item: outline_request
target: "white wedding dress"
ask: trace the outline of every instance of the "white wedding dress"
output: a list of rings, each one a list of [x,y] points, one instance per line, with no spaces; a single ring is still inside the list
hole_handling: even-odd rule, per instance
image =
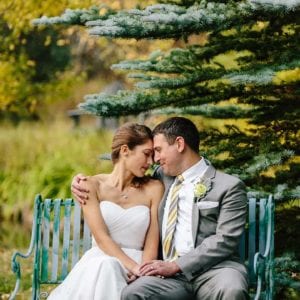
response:
[[[58,287],[53,290],[47,300],[53,300],[119,300],[122,290],[127,284],[127,271],[117,258],[106,255],[96,244],[93,239],[92,248],[86,252],[83,256],[77,263],[65,279]],[[101,201],[100,206],[101,212],[110,234],[113,240],[118,243],[125,253],[138,263],[140,263],[142,258],[142,250],[146,233],[150,222],[150,211],[148,207],[144,205],[140,205],[125,209],[118,205],[110,201]]]

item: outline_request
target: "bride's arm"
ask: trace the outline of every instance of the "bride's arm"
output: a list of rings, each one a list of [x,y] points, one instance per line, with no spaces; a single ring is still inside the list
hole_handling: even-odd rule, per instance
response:
[[[158,254],[159,238],[158,212],[158,207],[163,195],[164,189],[163,185],[160,181],[156,180],[152,182],[147,191],[147,194],[151,195],[150,218],[150,222],[146,237],[145,239],[144,248],[142,259],[143,263],[150,260],[157,259]]]
[[[99,248],[107,254],[114,257],[118,258],[127,269],[136,275],[138,268],[138,264],[123,252],[119,245],[115,243],[109,234],[108,228],[105,223],[100,210],[99,205],[97,190],[99,190],[99,183],[92,177],[88,177],[86,181],[81,181],[80,184],[83,188],[89,189],[89,201],[86,201],[86,204],[82,206],[84,217],[90,229]]]

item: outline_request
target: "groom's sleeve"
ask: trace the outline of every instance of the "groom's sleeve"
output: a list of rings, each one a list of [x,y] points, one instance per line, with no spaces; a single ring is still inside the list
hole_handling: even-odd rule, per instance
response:
[[[187,254],[180,257],[175,261],[189,281],[191,280],[209,269],[213,266],[225,260],[230,260],[233,255],[237,253],[239,243],[241,234],[243,233],[246,219],[247,201],[245,186],[242,181],[236,178],[231,186],[227,190],[224,196],[222,196],[219,215],[217,221],[215,234],[209,235],[208,237],[204,238],[200,245],[199,245]],[[200,232],[200,235],[205,236],[205,232]],[[199,222],[201,222],[201,216],[199,216]]]

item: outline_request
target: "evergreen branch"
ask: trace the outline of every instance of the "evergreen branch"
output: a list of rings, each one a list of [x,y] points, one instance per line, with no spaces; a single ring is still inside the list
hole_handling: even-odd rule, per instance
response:
[[[295,188],[292,188],[286,184],[280,184],[276,186],[274,191],[272,191],[273,196],[275,201],[279,202],[279,201],[283,202],[284,201],[294,200],[300,198],[300,186],[296,186]],[[247,197],[267,198],[270,193],[269,191],[265,190],[256,190],[258,189],[251,188],[247,193]],[[250,179],[249,178],[249,177],[245,177],[244,180]]]
[[[276,186],[274,193],[274,199],[278,201],[280,201],[288,199],[290,200],[295,199],[300,199],[300,187],[299,185],[294,188],[289,187],[287,184],[280,184]]]
[[[253,66],[247,66],[248,71],[232,72],[231,74],[223,76],[224,79],[230,80],[232,84],[249,84],[264,85],[271,84],[275,76],[278,71],[294,69],[295,68],[300,67],[300,59],[296,59],[291,62],[279,65],[272,65],[268,67],[261,67],[254,69]]]
[[[255,108],[242,108],[237,106],[229,105],[223,107],[212,105],[204,104],[204,105],[179,108],[174,107],[174,108],[169,107],[153,111],[154,114],[166,114],[189,115],[199,115],[210,118],[230,119],[233,118],[248,118],[254,114]]]
[[[265,59],[269,59],[271,54],[275,61],[282,56],[283,52],[299,53],[299,40],[298,42],[296,33],[289,35],[282,35],[278,36],[278,33],[267,32],[269,34],[258,32],[248,31],[246,32],[239,32],[235,35],[227,36],[218,35],[210,38],[208,46],[201,47],[197,45],[190,48],[190,50],[194,52],[197,59],[208,60],[215,56],[234,50],[237,51],[242,51],[246,50],[251,52],[251,58],[255,57],[259,60]]]
[[[190,85],[194,85],[200,82],[207,81],[220,78],[226,71],[223,69],[215,69],[207,67],[200,71],[195,72],[185,76],[170,78],[155,77],[153,76],[143,78],[149,80],[148,82],[139,82],[135,84],[139,88],[147,89],[152,88],[170,88],[170,89],[189,86]]]
[[[254,63],[243,68],[243,71],[236,72],[236,71],[231,72],[224,69],[219,69],[208,67],[190,73],[183,76],[177,76],[172,78],[168,78],[156,76],[149,76],[142,74],[132,74],[128,76],[131,78],[147,80],[147,82],[140,82],[136,83],[136,87],[145,89],[154,88],[175,88],[187,86],[216,79],[229,79],[232,85],[245,85],[250,83],[258,86],[265,85],[273,85],[273,80],[276,75],[276,72],[284,70],[289,70],[295,68],[300,67],[300,60],[296,59],[291,62],[286,64],[268,66],[267,64],[255,65]]]
[[[240,26],[254,20],[269,20],[270,16],[275,19],[287,20],[291,15],[298,15],[300,7],[299,3],[292,4],[283,2],[279,6],[275,3],[264,3],[260,1],[250,1],[238,3],[233,2],[223,3],[202,1],[198,4],[190,7],[186,9],[176,5],[169,5],[165,4],[149,6],[143,10],[136,9],[119,12],[116,14],[109,12],[103,16],[98,16],[97,20],[94,13],[86,13],[90,10],[68,10],[60,17],[49,18],[45,17],[34,20],[34,24],[84,24],[90,28],[89,31],[90,35],[142,39],[143,38],[176,38],[196,33],[211,31],[217,32],[223,30]],[[88,18],[82,16],[88,15]]]
[[[105,20],[110,16],[116,13],[116,12],[106,5],[104,4],[98,7],[94,6],[88,9],[66,9],[64,13],[60,16],[52,17],[41,16],[43,17],[35,19],[32,22],[33,25],[51,25],[55,24],[76,25],[83,25],[87,22],[95,20]]]
[[[243,87],[230,87],[221,91],[217,94],[209,88],[203,87],[198,87],[197,89],[185,88],[179,88],[175,90],[166,89],[162,89],[158,91],[155,90],[142,92],[138,91],[120,91],[115,95],[110,95],[103,93],[97,94],[93,94],[85,96],[85,102],[80,104],[79,107],[93,114],[111,117],[115,116],[134,115],[151,110],[163,107],[175,105],[181,107],[206,104],[209,103],[216,103],[225,99],[235,91],[240,94]],[[214,87],[217,91],[218,86]]]
[[[187,49],[173,49],[167,54],[157,51],[150,55],[149,60],[131,60],[123,61],[112,66],[113,69],[130,70],[138,70],[147,72],[170,73],[187,73],[189,78],[192,75],[189,73],[203,72],[204,68],[203,64],[208,61],[212,61],[207,67],[208,68],[214,64],[212,59],[216,55],[226,52],[228,49],[240,51],[246,50],[250,44],[252,49],[261,49],[256,51],[256,60],[253,55],[237,59],[241,65],[246,65],[243,71],[257,69],[270,68],[270,61],[263,62],[261,57],[269,52],[264,50],[265,45],[269,45],[268,49],[273,52],[273,56],[277,66],[272,70],[268,72],[265,71],[264,78],[267,75],[272,78],[276,72],[288,68],[298,67],[300,58],[299,58],[300,49],[298,49],[300,44],[296,41],[294,36],[277,38],[272,36],[273,42],[269,38],[260,40],[256,38],[244,39],[221,39],[217,45],[214,43],[209,43],[209,46],[202,47],[198,46],[193,46]],[[247,62],[251,60],[251,65]],[[230,46],[233,42],[234,47]],[[217,74],[221,75],[218,70]],[[275,54],[273,49],[276,49]],[[233,76],[237,75],[234,72]]]
[[[293,276],[293,274],[299,274],[300,266],[299,256],[292,252],[290,253],[285,252],[283,256],[277,257],[276,257],[274,262],[275,272],[275,285],[277,290],[279,290],[285,287],[291,288],[295,290],[295,291],[297,295],[300,290],[300,283],[298,278],[297,280],[297,276]],[[297,226],[296,224],[291,227],[296,229],[294,230],[297,230]],[[285,227],[288,224],[284,224]]]
[[[79,103],[79,108],[96,115],[114,117],[112,116],[136,115],[142,112],[148,111],[162,106],[166,106],[174,104],[174,103],[183,101],[187,96],[187,91],[182,89],[181,93],[173,93],[169,91],[162,90],[162,91],[155,93],[150,94],[144,93],[123,91],[119,91],[116,95],[108,95],[103,93],[99,94],[89,95],[85,96],[85,102],[80,104]]]
[[[287,10],[292,10],[296,8],[296,7],[300,5],[300,1],[298,0],[290,0],[286,1],[278,0],[251,0],[249,1],[257,5],[265,6],[269,5],[273,7],[285,8]]]
[[[167,13],[172,12],[170,13],[175,13],[181,15],[179,14],[184,14],[186,11],[186,9],[182,7],[176,5],[164,4],[156,4],[148,6],[145,10],[150,13],[162,12]]]
[[[281,152],[270,152],[259,155],[254,158],[252,165],[245,169],[246,173],[255,174],[257,174],[264,170],[265,170],[271,166],[280,165],[283,161],[287,161],[286,160],[294,155],[294,152],[289,150],[284,150]]]
[[[81,103],[80,107],[91,113],[104,116],[111,116],[126,115],[130,114],[134,115],[151,110],[168,106],[175,106],[180,108],[185,107],[196,106],[211,103],[216,103],[234,97],[241,98],[240,103],[246,103],[248,102],[257,106],[255,116],[263,120],[266,115],[272,115],[272,108],[267,114],[263,112],[262,101],[246,101],[247,97],[257,99],[259,92],[265,92],[272,88],[270,87],[263,87],[261,91],[255,88],[245,89],[244,85],[238,85],[234,86],[221,84],[210,87],[200,85],[177,88],[173,90],[164,88],[158,91],[157,90],[141,91],[121,91],[114,95],[101,94],[87,95],[85,98],[86,103]]]
[[[174,48],[176,49],[172,49],[170,53],[166,54],[160,51],[155,51],[151,53],[148,61],[144,60],[131,60],[123,61],[118,64],[112,66],[113,69],[134,70],[149,71],[161,73],[181,73],[185,72],[189,73],[195,70],[202,69],[203,65],[201,61],[198,61],[193,51],[186,49]]]

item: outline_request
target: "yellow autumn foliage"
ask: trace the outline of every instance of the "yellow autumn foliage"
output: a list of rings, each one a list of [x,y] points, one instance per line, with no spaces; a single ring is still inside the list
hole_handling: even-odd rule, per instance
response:
[[[296,82],[300,80],[300,68],[296,68],[291,70],[286,70],[278,72],[273,80],[275,84],[291,83]]]

